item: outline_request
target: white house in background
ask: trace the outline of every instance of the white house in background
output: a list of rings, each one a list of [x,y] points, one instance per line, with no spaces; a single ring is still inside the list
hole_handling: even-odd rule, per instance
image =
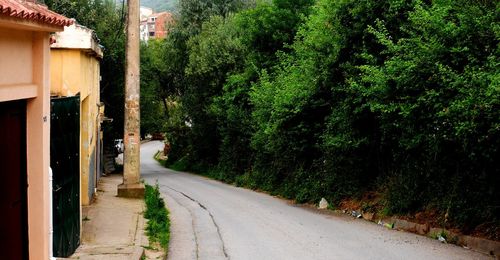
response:
[[[140,40],[143,41],[147,41],[149,38],[148,21],[148,17],[152,15],[153,14],[153,10],[154,9],[142,6],[140,8]]]
[[[153,15],[153,9],[151,8],[146,7],[142,6],[140,8],[140,19],[141,21],[148,18],[152,13]]]

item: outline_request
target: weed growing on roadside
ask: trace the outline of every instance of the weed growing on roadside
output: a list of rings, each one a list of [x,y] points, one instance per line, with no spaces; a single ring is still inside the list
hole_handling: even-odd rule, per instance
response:
[[[166,163],[167,161],[160,158],[160,157],[162,153],[163,152],[159,151],[154,155],[154,159],[158,162],[164,167],[166,167]]]
[[[168,211],[165,206],[165,203],[161,197],[160,194],[158,183],[155,184],[157,185],[153,186],[146,184],[145,187],[145,196],[146,210],[144,215],[148,220],[146,230],[151,243],[158,243],[166,250],[168,246],[170,235],[170,224],[168,216]]]
[[[167,167],[173,170],[178,171],[185,171],[189,169],[189,166],[187,160],[185,158],[181,158],[181,159],[169,165],[167,160]]]

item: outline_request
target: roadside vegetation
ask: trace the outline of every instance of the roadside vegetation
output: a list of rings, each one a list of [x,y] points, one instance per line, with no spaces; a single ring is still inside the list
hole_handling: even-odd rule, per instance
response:
[[[152,57],[162,57],[154,63],[142,63],[143,67],[156,67],[160,90],[154,90],[166,95],[170,103],[161,110],[165,117],[161,126],[172,146],[167,164],[177,169],[202,173],[227,182],[263,190],[302,202],[317,202],[323,197],[337,206],[346,201],[358,201],[363,208],[389,215],[415,216],[424,214],[443,227],[460,229],[467,234],[481,234],[499,241],[500,213],[500,166],[498,162],[500,142],[499,5],[497,1],[346,0],[256,1],[230,1],[224,6],[212,1],[181,0],[176,24],[167,39],[151,44]]]
[[[164,159],[162,155],[163,155],[162,151],[158,151],[154,156],[154,159],[163,166],[166,167],[167,165],[166,166],[167,161],[168,160]]]
[[[262,190],[301,202],[317,202],[324,197],[336,207],[355,201],[365,210],[410,217],[425,215],[444,228],[456,228],[467,234],[478,234],[500,241],[500,55],[500,1],[438,0],[271,0],[267,1],[237,0],[179,0],[175,22],[166,39],[149,41],[141,47],[141,133],[165,132],[171,147],[166,166],[205,174],[230,183]],[[91,28],[95,28],[107,50],[104,55],[102,88],[107,115],[114,118],[112,130],[120,134],[123,125],[123,36],[120,29],[121,6],[112,5],[109,1],[83,1],[75,4],[68,0],[46,0],[51,9],[75,18]],[[94,13],[84,8],[69,15],[64,11],[86,3],[96,5],[95,10],[104,10],[97,15],[81,16]]]
[[[168,214],[168,210],[166,209],[164,200],[161,198],[158,185],[153,186],[146,184],[145,191],[145,199],[146,209],[144,213],[144,217],[149,220],[147,222],[146,232],[149,238],[150,245],[154,245],[156,244],[160,245],[163,250],[168,250],[168,246],[170,237],[170,224]]]

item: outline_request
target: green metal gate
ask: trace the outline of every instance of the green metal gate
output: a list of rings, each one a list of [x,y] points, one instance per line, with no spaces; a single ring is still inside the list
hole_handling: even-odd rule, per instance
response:
[[[74,253],[80,242],[80,204],[79,155],[80,117],[79,113],[80,107],[80,102],[79,97],[68,97],[64,98],[51,98],[51,166],[53,173],[53,246],[54,256],[61,257],[66,257]]]

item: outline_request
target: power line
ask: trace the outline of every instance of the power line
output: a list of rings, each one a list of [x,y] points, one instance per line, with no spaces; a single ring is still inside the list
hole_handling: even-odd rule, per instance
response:
[[[119,29],[116,33],[112,43],[110,47],[114,47],[115,44],[117,39],[119,37],[120,31],[121,33],[123,29],[124,19],[125,19],[124,14],[125,14],[124,10],[125,2],[127,0],[122,0],[121,16],[120,21],[120,25]]]

